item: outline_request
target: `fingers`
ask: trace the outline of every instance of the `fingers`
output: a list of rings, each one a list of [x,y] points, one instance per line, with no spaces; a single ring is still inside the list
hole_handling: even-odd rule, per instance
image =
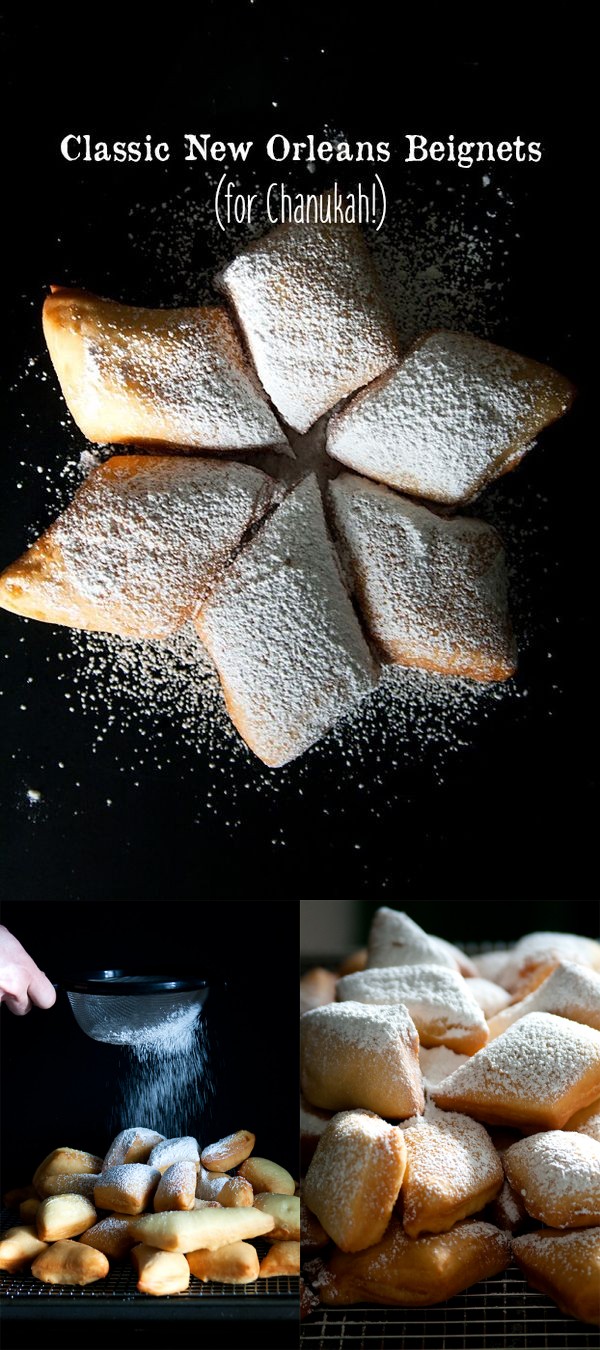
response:
[[[7,1008],[14,1014],[18,1016],[23,1016],[31,1010],[32,1005],[26,993],[20,996],[10,995],[3,993],[0,1000],[5,1002]]]
[[[46,1009],[51,1007],[56,1001],[56,992],[53,986],[44,973],[38,967],[34,967],[34,972],[29,982],[28,992],[31,1003],[40,1008]]]

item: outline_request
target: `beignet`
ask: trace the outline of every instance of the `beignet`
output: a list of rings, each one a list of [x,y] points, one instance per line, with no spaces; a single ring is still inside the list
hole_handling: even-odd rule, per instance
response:
[[[513,1240],[513,1255],[534,1288],[548,1294],[567,1315],[594,1324],[600,1324],[600,1227],[570,1232],[563,1232],[547,1229],[519,1236]]]
[[[418,1056],[419,1040],[415,1026],[404,1007],[377,1007],[349,1001],[319,1008],[305,1013],[300,1020],[302,1092],[315,1105],[336,1111],[362,1107],[384,1117],[403,1118],[422,1112],[424,1099]]]
[[[418,1030],[420,1045],[427,1047],[443,1045],[457,1052],[471,1055],[487,1043],[488,1037],[487,1025],[481,1007],[470,994],[466,982],[458,972],[440,966],[414,965],[396,967],[370,968],[363,972],[345,976],[337,982],[337,994],[340,1001],[351,1000],[369,1005],[404,1005]]]
[[[448,1232],[413,1239],[407,1236],[399,1222],[392,1220],[382,1241],[360,1253],[334,1252],[319,1283],[320,1300],[328,1306],[366,1302],[390,1306],[430,1306],[445,1300],[478,1281],[499,1273],[510,1263],[510,1248],[507,1236],[488,1223],[470,1220],[458,1224]]]
[[[318,1218],[326,1233],[342,1251],[359,1251],[381,1240],[391,1217],[400,1189],[406,1165],[406,1145],[402,1130],[389,1124],[370,1111],[354,1110],[335,1114],[320,1140],[305,1179],[303,1194],[308,1209]]]

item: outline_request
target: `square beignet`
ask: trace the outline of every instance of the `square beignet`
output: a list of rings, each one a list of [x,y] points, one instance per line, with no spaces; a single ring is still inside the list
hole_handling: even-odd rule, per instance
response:
[[[398,359],[398,342],[380,290],[378,279],[361,231],[356,226],[337,223],[282,224],[246,247],[224,270],[216,282],[233,303],[262,384],[285,421],[301,433],[343,398],[382,373]]]
[[[135,638],[164,637],[180,628],[193,614],[246,533],[280,495],[274,481],[250,465],[194,459],[131,455],[114,457],[91,471],[64,512],[21,557],[0,575],[0,607],[42,621]]]
[[[264,449],[286,443],[286,438],[256,379],[229,316],[223,307],[153,309],[130,306],[97,297],[84,291],[57,287],[45,301],[43,312],[44,335],[67,406],[87,439],[99,443],[131,443],[158,448],[189,448],[211,452]]]
[[[504,1176],[501,1161],[484,1126],[464,1115],[438,1110],[429,1104],[424,1117],[418,1117],[403,1124],[407,1155],[402,1191],[402,1225],[410,1237],[417,1238],[423,1233],[448,1231],[459,1221],[481,1210],[494,1199],[502,1187]]]
[[[356,396],[330,419],[327,436],[327,452],[353,470],[412,495],[451,505],[468,502],[495,478],[516,466],[540,431],[567,411],[575,394],[570,382],[551,368],[467,333],[439,330],[420,337],[402,360]]]
[[[32,1266],[31,1273],[37,1279],[48,1284],[73,1285],[82,1287],[99,1279],[105,1278],[109,1271],[109,1262],[104,1253],[77,1241],[63,1240],[55,1242],[36,1258]]]
[[[118,1165],[107,1169],[100,1178],[94,1192],[96,1206],[128,1215],[138,1215],[148,1208],[161,1179],[161,1173],[155,1166],[134,1163]]]
[[[595,1325],[600,1323],[600,1227],[568,1232],[545,1229],[517,1237],[513,1243],[513,1255],[532,1286],[549,1295],[567,1315]]]
[[[400,1191],[406,1163],[406,1146],[403,1132],[369,1111],[353,1110],[335,1115],[322,1135],[307,1173],[303,1190],[303,1197],[308,1208],[319,1220],[325,1231],[342,1251],[359,1251],[381,1240],[384,1234]]]
[[[507,1236],[488,1223],[472,1220],[461,1222],[448,1232],[412,1239],[404,1232],[400,1223],[392,1219],[382,1241],[360,1253],[333,1252],[319,1289],[321,1301],[328,1306],[367,1302],[391,1306],[430,1306],[446,1300],[480,1280],[488,1278],[506,1268],[510,1260],[510,1246]]]
[[[498,534],[489,524],[469,517],[447,518],[402,497],[390,489],[350,474],[342,474],[328,486],[334,532],[369,634],[384,661],[484,681],[506,680],[515,670],[516,650],[509,616],[504,549]]]
[[[599,1226],[600,1222],[600,1143],[586,1135],[562,1130],[553,1130],[530,1136],[519,1141],[505,1151],[502,1160],[509,1183],[522,1198],[528,1213],[539,1222],[551,1228],[569,1228]]]
[[[342,1002],[350,1000],[367,1005],[394,1006],[403,1005],[411,1015],[419,1035],[421,1045],[427,1047],[443,1045],[459,1053],[473,1054],[488,1041],[487,1024],[479,1004],[470,996],[467,983],[458,972],[439,966],[415,965],[409,966],[375,968],[342,977],[337,984],[338,999]]]
[[[316,1106],[336,1111],[357,1108],[370,1110],[381,1116],[401,1119],[423,1112],[424,1098],[418,1055],[419,1039],[413,1021],[404,1007],[377,1007],[349,1001],[325,1006],[305,1013],[300,1020],[302,1092]]]
[[[312,474],[295,487],[238,556],[198,612],[195,622],[199,634],[218,670],[228,711],[245,743],[265,764],[276,768],[301,755],[375,687],[378,673],[343,581],[335,551],[326,526],[319,488]]]

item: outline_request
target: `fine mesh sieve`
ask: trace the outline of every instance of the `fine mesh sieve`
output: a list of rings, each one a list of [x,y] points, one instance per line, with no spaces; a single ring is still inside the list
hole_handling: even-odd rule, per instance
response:
[[[162,976],[131,976],[121,971],[96,971],[63,983],[79,1027],[94,1040],[122,1045],[172,1045],[189,1033],[201,1010],[209,991],[205,981],[198,979],[173,980]]]

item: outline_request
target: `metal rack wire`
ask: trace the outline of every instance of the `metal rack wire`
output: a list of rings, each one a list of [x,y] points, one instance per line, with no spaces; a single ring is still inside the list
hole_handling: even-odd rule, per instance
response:
[[[303,1323],[299,1341],[304,1350],[526,1350],[598,1350],[599,1340],[598,1330],[564,1315],[548,1297],[533,1290],[514,1266],[501,1275],[479,1283],[445,1303],[424,1309],[391,1308],[357,1305],[344,1309],[321,1309]]]

